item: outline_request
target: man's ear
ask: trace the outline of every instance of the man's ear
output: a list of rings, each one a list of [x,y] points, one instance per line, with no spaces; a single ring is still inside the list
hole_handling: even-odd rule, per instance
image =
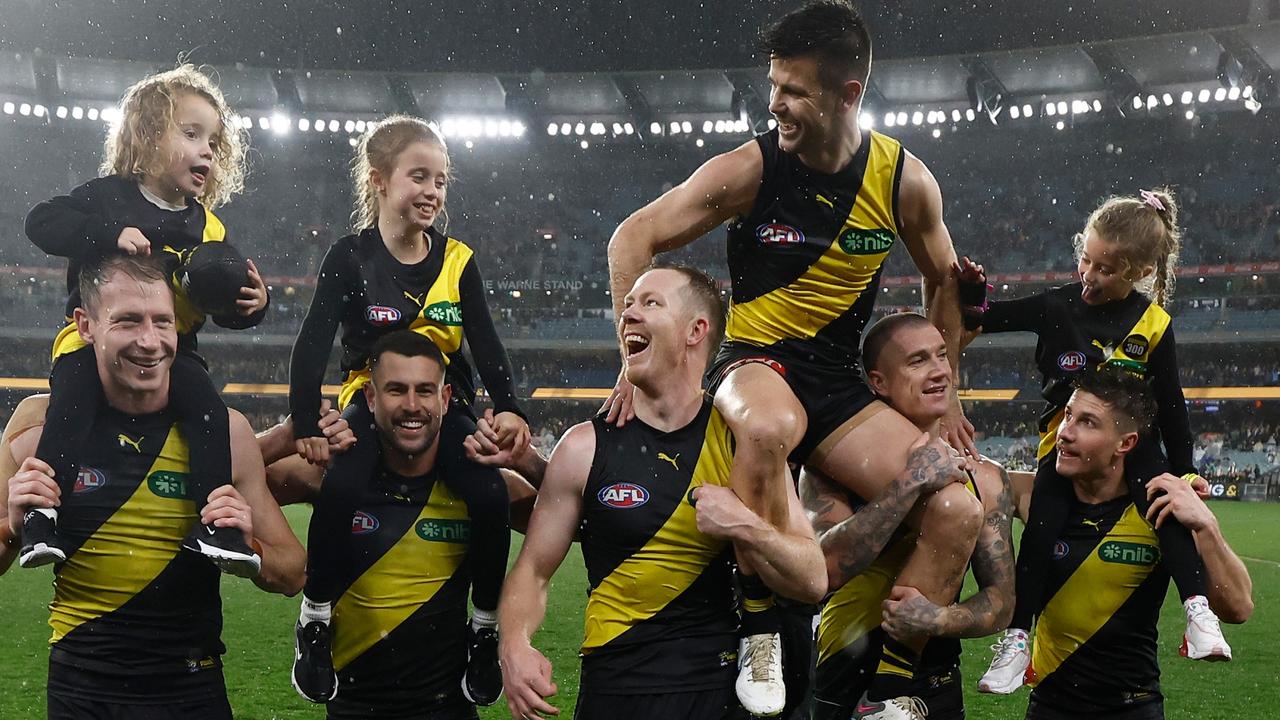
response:
[[[447,383],[441,386],[441,395],[444,407],[444,414],[448,413],[451,402],[452,394],[452,386]]]
[[[1135,448],[1140,438],[1139,433],[1135,431],[1126,433],[1121,436],[1117,446],[1116,453],[1122,456],[1126,455]]]
[[[695,346],[707,338],[710,333],[710,323],[707,318],[700,316],[695,316],[690,324],[686,340],[686,344],[689,348]]]
[[[73,319],[78,333],[81,339],[87,344],[91,346],[95,343],[90,326],[90,318],[87,312],[81,307],[75,307],[73,315]]]
[[[364,385],[362,389],[365,401],[371,413],[373,411],[376,392],[372,379]]]
[[[864,93],[864,83],[857,80],[848,80],[842,86],[840,92],[840,101],[846,110],[851,111],[858,107]]]
[[[879,397],[887,397],[887,379],[884,374],[877,370],[869,370],[866,374],[868,385]]]

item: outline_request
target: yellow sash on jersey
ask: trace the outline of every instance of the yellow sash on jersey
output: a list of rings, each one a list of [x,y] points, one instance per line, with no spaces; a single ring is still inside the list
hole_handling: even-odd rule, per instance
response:
[[[726,339],[767,346],[783,340],[810,339],[850,309],[874,279],[889,251],[897,234],[898,221],[893,211],[893,197],[898,182],[897,173],[899,156],[903,152],[898,141],[874,131],[870,133],[869,157],[856,199],[843,227],[823,254],[804,273],[789,284],[746,302],[731,303],[726,331]]]
[[[1034,670],[1032,686],[1044,680],[1096,634],[1129,599],[1133,593],[1151,573],[1160,556],[1159,542],[1151,526],[1131,503],[1115,525],[1090,551],[1089,555],[1050,599],[1036,625],[1031,666]]]
[[[469,519],[468,506],[450,491],[443,481],[436,480],[428,501],[413,524],[398,541],[354,582],[335,603],[333,617],[335,630],[332,652],[334,669],[342,670],[389,634],[421,607],[429,602],[454,574],[465,558],[469,545],[465,543],[431,541],[419,527],[433,520],[457,521]]]
[[[1097,367],[1100,369],[1107,366],[1116,367],[1145,376],[1148,363],[1152,353],[1161,340],[1171,323],[1171,316],[1157,303],[1151,302],[1142,315],[1121,341],[1117,344]],[[1063,410],[1058,410],[1049,422],[1040,437],[1040,441],[1037,451],[1037,460],[1042,459],[1054,450],[1059,427],[1063,419]]]
[[[469,246],[449,236],[446,241],[443,265],[439,275],[423,296],[405,295],[419,307],[419,311],[410,323],[409,329],[426,337],[435,343],[445,357],[445,363],[449,363],[449,355],[460,350],[464,336],[460,297],[460,277],[474,253]],[[338,408],[343,409],[351,402],[357,392],[369,382],[371,378],[367,363],[364,368],[348,372],[342,383],[338,400]]]
[[[180,551],[180,543],[198,519],[196,504],[185,497],[161,496],[152,487],[153,483],[171,482],[172,478],[163,475],[184,475],[190,471],[187,443],[177,426],[172,426],[161,451],[131,496],[59,567],[55,580],[55,597],[50,607],[51,643],[55,643],[80,626],[117,610],[149,586],[169,565]]]
[[[700,577],[710,563],[726,549],[728,543],[705,535],[697,529],[695,508],[687,500],[692,490],[703,485],[727,486],[733,454],[730,433],[720,414],[713,410],[710,416],[696,467],[680,501],[666,522],[643,547],[622,562],[591,591],[586,608],[584,640],[581,649],[583,655],[605,645],[633,627],[656,615],[685,591]]]

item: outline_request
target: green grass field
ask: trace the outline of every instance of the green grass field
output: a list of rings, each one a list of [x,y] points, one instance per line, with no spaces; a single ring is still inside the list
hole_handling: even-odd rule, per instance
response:
[[[1225,627],[1237,659],[1227,664],[1192,663],[1176,656],[1183,621],[1175,594],[1166,602],[1161,622],[1161,644],[1167,714],[1170,719],[1223,720],[1267,720],[1280,717],[1280,623],[1275,610],[1280,599],[1280,505],[1220,503],[1213,505],[1233,546],[1246,561],[1254,580],[1255,615],[1247,625]],[[224,580],[226,672],[230,698],[237,718],[248,720],[323,718],[322,710],[299,699],[289,686],[288,673],[292,655],[292,627],[297,614],[297,600],[264,594],[245,581]],[[44,717],[48,627],[46,606],[52,594],[49,570],[13,570],[0,579],[0,613],[6,638],[0,642],[0,720]],[[586,580],[576,547],[553,583],[547,623],[534,643],[551,658],[561,693],[554,701],[567,718],[572,713],[578,674],[576,651],[581,632]],[[970,719],[1022,718],[1026,703],[1026,689],[1011,697],[994,698],[969,691],[989,660],[988,639],[968,642],[964,663]],[[295,528],[305,528],[308,509],[294,506],[286,511]],[[486,720],[509,717],[502,702],[480,713]]]

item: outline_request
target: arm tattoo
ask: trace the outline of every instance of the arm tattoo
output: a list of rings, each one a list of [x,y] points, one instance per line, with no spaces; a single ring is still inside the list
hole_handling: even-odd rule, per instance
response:
[[[1000,630],[1002,616],[1012,607],[1014,566],[1011,536],[1011,526],[1013,511],[1013,495],[1007,470],[998,466],[1001,477],[1001,489],[995,500],[995,507],[988,512],[972,557],[973,572],[980,588],[979,592],[953,608],[955,621],[952,634],[962,637],[978,637]]]

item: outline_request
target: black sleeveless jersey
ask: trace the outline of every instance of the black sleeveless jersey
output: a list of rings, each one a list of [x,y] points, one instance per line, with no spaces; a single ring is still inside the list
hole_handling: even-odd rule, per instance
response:
[[[343,590],[334,605],[332,659],[339,678],[339,695],[328,704],[330,718],[400,717],[466,702],[459,687],[466,667],[467,590],[471,581],[465,560],[469,545],[470,523],[467,506],[433,473],[421,478],[404,478],[381,470],[356,507],[342,557],[333,559],[343,571]]]
[[[199,519],[196,504],[188,499],[185,485],[189,470],[187,445],[172,416],[166,412],[132,417],[106,407],[96,419],[72,493],[64,497],[59,516],[59,535],[69,558],[55,568],[54,599],[50,607],[53,661],[112,675],[179,674],[220,667],[222,620],[218,569],[203,556],[181,549],[180,542]]]
[[[596,451],[583,496],[581,546],[591,588],[586,610],[582,676],[583,692],[618,694],[692,691],[730,687],[735,676],[737,637],[731,571],[732,545],[699,532],[689,494],[700,485],[727,486],[734,442],[725,423],[707,398],[695,421],[671,433],[659,432],[637,419],[620,428],[595,417]]]
[[[864,132],[859,150],[843,169],[830,175],[814,171],[778,147],[777,129],[756,138],[764,159],[762,180],[751,213],[732,222],[728,232],[728,263],[733,285],[725,340],[769,350],[784,359],[796,359],[828,365],[853,366],[857,362],[862,332],[870,316],[884,261],[899,235],[898,194],[905,153],[898,141],[873,131]]]

